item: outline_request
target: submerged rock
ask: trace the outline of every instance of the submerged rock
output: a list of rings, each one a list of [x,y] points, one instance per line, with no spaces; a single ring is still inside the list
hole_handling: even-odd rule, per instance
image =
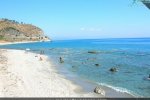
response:
[[[142,79],[149,81],[150,81],[150,76],[149,77],[145,77]]]
[[[95,93],[100,94],[105,96],[105,91],[99,87],[96,87],[94,90]]]
[[[101,66],[99,64],[95,64],[95,66]]]
[[[95,61],[97,59],[95,58],[87,58],[87,61]]]
[[[149,76],[145,79],[148,80],[150,81],[150,73]]]
[[[88,51],[88,53],[95,54],[99,53],[96,51]]]
[[[72,70],[70,71],[74,72],[78,71],[78,66],[72,66]]]
[[[113,72],[117,72],[118,71],[117,68],[113,67],[112,68],[111,67],[109,71]]]
[[[53,50],[55,48],[51,48],[48,50]]]
[[[76,66],[72,66],[72,68],[76,68]]]

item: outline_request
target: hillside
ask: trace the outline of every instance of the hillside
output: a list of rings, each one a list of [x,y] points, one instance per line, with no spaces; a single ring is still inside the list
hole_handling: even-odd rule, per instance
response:
[[[33,25],[29,24],[25,24],[22,22],[20,23],[14,20],[2,19],[0,19],[0,41],[12,42],[27,41],[45,41],[50,39],[46,36],[45,36],[43,31],[41,31],[43,30]]]

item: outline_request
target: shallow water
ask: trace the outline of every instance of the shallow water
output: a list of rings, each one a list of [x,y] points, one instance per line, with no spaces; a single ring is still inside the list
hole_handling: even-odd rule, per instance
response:
[[[68,73],[64,71],[63,73],[67,75],[67,74],[71,75],[76,75],[81,78],[93,81],[94,82],[101,85],[108,86],[118,91],[127,92],[128,92],[134,95],[139,96],[150,97],[150,80],[145,80],[145,79],[150,73],[150,39],[148,38],[139,38],[135,39],[107,39],[85,40],[70,40],[60,41],[46,42],[18,44],[2,46],[0,46],[0,48],[22,49],[29,48],[34,52],[41,52],[38,50],[44,50],[45,54],[49,55],[58,66],[58,67],[62,67],[70,71]],[[119,71],[113,73],[108,70],[112,67],[116,67]],[[65,62],[66,63],[61,64],[59,63],[59,59],[60,55],[62,57]],[[98,53],[94,54],[88,53],[88,51],[95,51]],[[99,64],[101,66],[95,66],[95,64]]]

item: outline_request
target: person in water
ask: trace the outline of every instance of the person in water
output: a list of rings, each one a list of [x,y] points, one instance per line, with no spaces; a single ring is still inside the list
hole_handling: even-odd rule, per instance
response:
[[[60,58],[60,63],[64,63],[64,62],[61,56]]]

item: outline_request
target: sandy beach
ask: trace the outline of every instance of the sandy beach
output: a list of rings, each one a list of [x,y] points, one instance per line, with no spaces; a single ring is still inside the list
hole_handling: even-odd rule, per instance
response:
[[[43,41],[28,41],[16,42],[12,42],[0,41],[0,45],[5,45],[16,44],[29,43],[30,43],[43,42]],[[46,42],[51,41],[53,40],[44,40],[45,43]]]
[[[66,79],[62,75],[58,74],[56,69],[55,68],[48,59],[48,57],[46,56],[33,53],[30,53],[23,50],[12,50],[0,49],[0,97],[88,97],[95,96],[91,93],[78,93],[75,91],[80,90],[80,87],[74,84],[70,81]],[[41,56],[41,60],[40,58]]]

